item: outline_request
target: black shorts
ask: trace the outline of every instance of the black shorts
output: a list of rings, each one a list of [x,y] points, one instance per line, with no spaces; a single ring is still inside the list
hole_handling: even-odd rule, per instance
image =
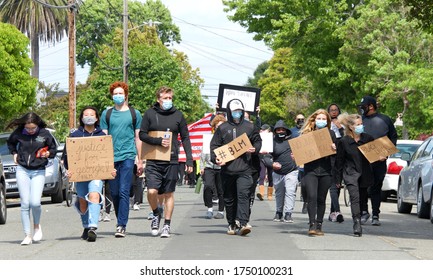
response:
[[[158,194],[170,193],[175,191],[177,181],[178,177],[178,164],[170,164],[162,163],[164,164],[156,163],[151,161],[147,161],[145,171],[145,175],[148,189],[158,189]]]

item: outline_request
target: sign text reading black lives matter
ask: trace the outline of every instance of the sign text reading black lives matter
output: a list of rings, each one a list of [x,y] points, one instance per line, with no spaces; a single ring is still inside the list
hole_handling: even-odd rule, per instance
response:
[[[225,145],[214,150],[214,152],[217,158],[222,162],[228,162],[233,160],[237,158],[246,152],[250,147],[251,149],[252,145],[249,139],[245,133],[240,136],[236,138],[229,143]]]
[[[95,137],[77,137],[67,138],[66,142],[66,146],[68,157],[68,167],[72,175],[69,181],[74,182],[84,182],[82,181],[113,179],[111,174],[114,169],[114,157],[112,140],[112,136],[99,136]]]

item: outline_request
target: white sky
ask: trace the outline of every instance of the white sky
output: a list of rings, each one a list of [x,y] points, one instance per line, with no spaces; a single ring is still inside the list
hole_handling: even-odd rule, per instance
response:
[[[187,54],[192,68],[200,68],[200,76],[206,81],[202,91],[202,96],[209,96],[208,102],[213,106],[215,104],[219,83],[237,85],[244,85],[247,81],[248,77],[252,77],[254,71],[259,64],[272,57],[272,51],[261,42],[257,42],[252,39],[253,35],[248,33],[239,25],[228,20],[221,0],[162,0],[163,4],[167,6],[171,13],[174,22],[180,29],[182,40],[181,45],[173,45],[174,48]],[[40,80],[46,83],[60,83],[60,89],[68,90],[68,41],[66,37],[62,42],[52,46],[41,44],[40,49]],[[77,82],[85,83],[88,73],[88,68],[77,67],[76,78]]]

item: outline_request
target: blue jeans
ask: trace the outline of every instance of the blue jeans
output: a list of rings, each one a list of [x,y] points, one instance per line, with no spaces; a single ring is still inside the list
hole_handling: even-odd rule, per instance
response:
[[[85,213],[81,213],[79,205],[79,201],[77,200],[75,205],[81,217],[83,228],[98,227],[98,223],[99,215],[102,203],[102,180],[91,180],[93,181],[79,182],[76,183],[76,187],[77,197],[83,199],[87,201],[87,208]],[[99,193],[100,197],[99,203],[94,203],[89,200],[89,193],[94,192]]]
[[[115,179],[109,181],[110,190],[117,219],[117,226],[126,227],[128,221],[129,213],[129,201],[133,172],[134,164],[134,160],[130,159],[126,159],[126,160],[115,162],[114,166],[117,171]]]
[[[45,169],[39,170],[30,170],[18,165],[16,175],[21,204],[21,217],[23,228],[25,235],[29,236],[31,235],[30,218],[30,210],[32,211],[33,219],[33,224],[40,224],[41,210],[41,199],[44,186],[45,182]]]

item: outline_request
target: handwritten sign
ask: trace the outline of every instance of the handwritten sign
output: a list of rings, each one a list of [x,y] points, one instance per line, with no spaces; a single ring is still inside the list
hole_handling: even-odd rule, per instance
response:
[[[203,144],[202,153],[206,154],[210,154],[210,143],[213,136],[213,134],[203,134]]]
[[[225,145],[214,150],[214,152],[216,156],[221,162],[225,162],[225,163],[233,160],[244,154],[249,148],[253,147],[249,139],[246,134],[247,133],[245,133],[240,136],[236,138],[229,143]]]
[[[69,181],[74,182],[80,182],[94,180],[114,179],[111,174],[114,169],[114,156],[112,140],[112,136],[108,135],[106,136],[84,137],[70,137],[66,139],[66,147],[68,158],[68,167],[72,175]]]
[[[261,153],[272,153],[273,151],[273,141],[274,137],[273,133],[269,132],[261,132],[260,134],[262,141],[262,146],[260,152]]]
[[[260,89],[258,88],[249,87],[233,85],[223,84],[219,84],[219,90],[218,94],[217,101],[219,105],[219,109],[224,111],[227,110],[227,103],[233,99],[237,99],[241,100],[244,106],[245,111],[249,112],[251,114],[256,114],[256,109],[259,104],[260,96]]]
[[[151,160],[153,160],[170,161],[171,155],[171,150],[172,142],[170,141],[169,147],[164,147],[160,145],[153,145],[143,142],[142,143],[142,159]],[[153,137],[158,138],[158,137],[171,139],[172,135],[172,132],[168,131],[169,132],[159,131],[151,131],[148,133],[150,137]]]
[[[336,153],[332,148],[332,140],[328,129],[319,129],[292,139],[288,140],[294,156],[297,165],[299,166],[304,164]]]
[[[376,139],[373,141],[360,146],[357,148],[360,150],[370,163],[377,162],[380,158],[381,157],[379,156],[386,157],[393,154],[398,152],[399,151],[392,142],[391,142],[387,136],[383,136],[383,137]]]

